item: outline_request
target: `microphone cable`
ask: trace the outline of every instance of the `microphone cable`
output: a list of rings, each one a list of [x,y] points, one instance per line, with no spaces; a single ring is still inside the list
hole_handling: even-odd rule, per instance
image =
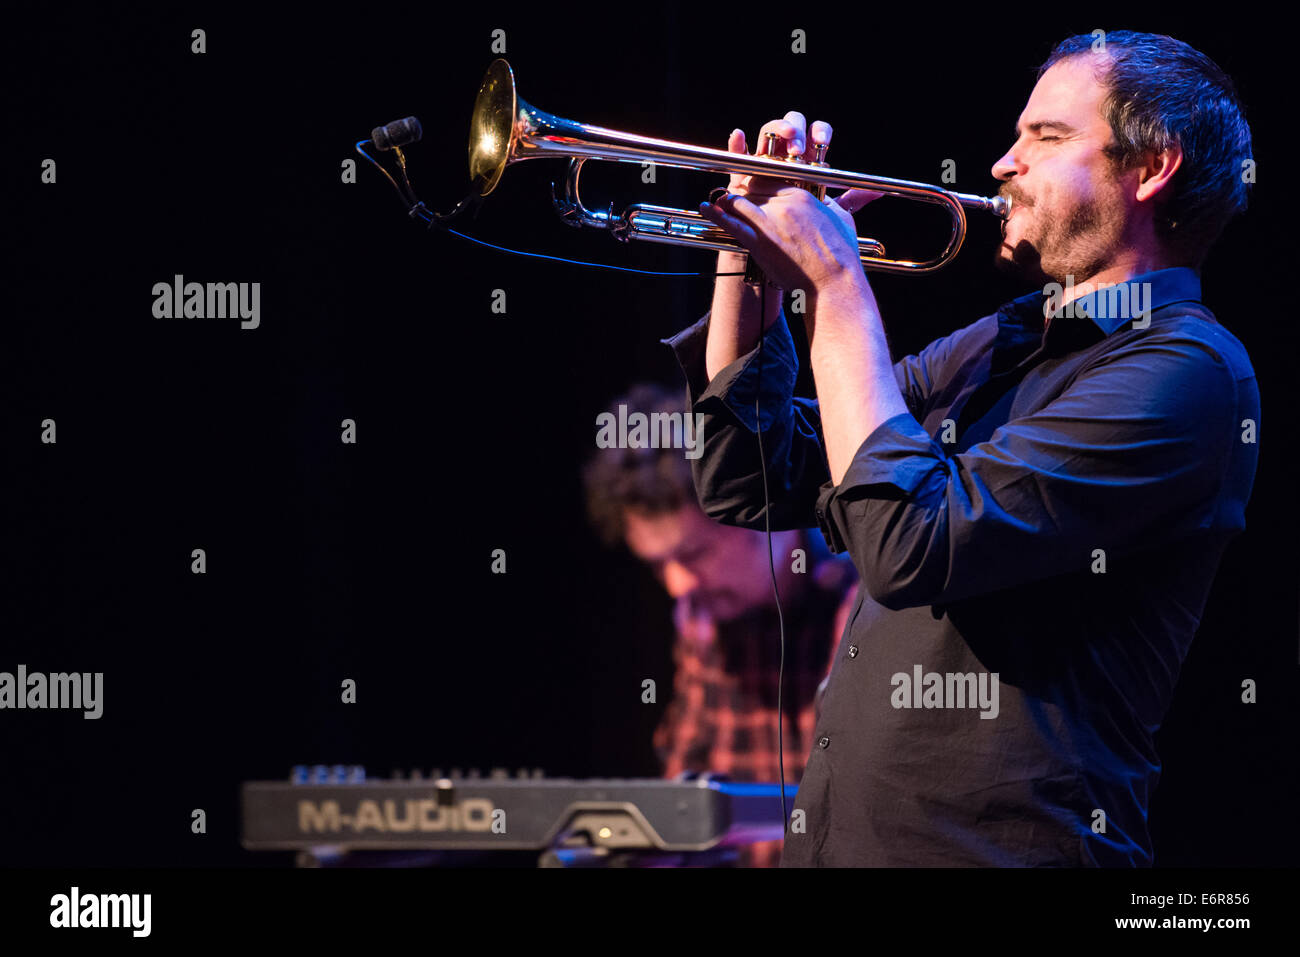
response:
[[[760,293],[758,361],[755,390],[755,427],[763,486],[765,531],[771,581],[778,620],[779,636],[779,656],[777,702],[778,761],[783,828],[783,837],[788,818],[786,799],[783,751],[783,734],[784,716],[782,700],[786,643],[782,608],[774,561],[770,510],[771,504],[762,435],[763,429],[760,410],[766,320],[766,298],[767,284],[765,276],[761,276]],[[797,711],[794,720],[798,723]]]
[[[485,247],[510,254],[634,274],[669,277],[740,276],[746,273],[685,272],[648,270],[580,260],[514,249],[491,243],[468,235],[450,227],[446,223],[472,208],[476,213],[483,198],[476,192],[469,193],[447,213],[434,212],[415,196],[406,171],[405,157],[399,146],[388,147],[396,155],[403,183],[399,184],[386,169],[361,147],[372,140],[362,139],[355,144],[355,150],[382,173],[394,188],[405,205],[409,217],[425,223],[431,229],[438,228],[450,234]]]

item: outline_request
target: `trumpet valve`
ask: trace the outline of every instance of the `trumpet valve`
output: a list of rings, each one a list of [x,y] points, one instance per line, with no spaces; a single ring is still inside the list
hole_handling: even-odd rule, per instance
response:
[[[824,159],[827,148],[827,144],[818,143],[814,145],[814,159],[808,164],[814,167],[821,168],[828,168],[829,164]],[[827,185],[818,183],[816,184],[807,184],[806,188],[816,196],[819,201],[824,201],[826,196]]]

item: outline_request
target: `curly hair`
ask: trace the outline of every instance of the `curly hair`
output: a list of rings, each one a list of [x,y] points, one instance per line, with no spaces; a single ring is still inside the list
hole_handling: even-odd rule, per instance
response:
[[[627,508],[638,508],[653,514],[673,512],[688,504],[698,504],[689,462],[680,449],[664,448],[599,448],[584,466],[583,475],[588,517],[603,542],[612,545],[621,541],[625,531],[624,513]],[[687,409],[684,393],[644,382],[635,386],[625,395],[613,400],[612,406],[626,405],[628,413],[685,413]]]

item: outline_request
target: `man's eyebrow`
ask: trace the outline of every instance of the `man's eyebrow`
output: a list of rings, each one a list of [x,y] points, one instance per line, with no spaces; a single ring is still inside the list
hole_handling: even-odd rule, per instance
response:
[[[1045,129],[1053,129],[1068,134],[1077,132],[1076,128],[1063,121],[1051,120],[1040,120],[1028,124],[1026,128],[1029,132],[1038,133]],[[1021,134],[1021,126],[1017,123],[1013,134],[1018,138]]]

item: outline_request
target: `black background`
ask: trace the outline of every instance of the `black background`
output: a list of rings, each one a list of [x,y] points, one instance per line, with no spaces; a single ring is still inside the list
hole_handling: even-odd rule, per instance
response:
[[[559,116],[710,146],[795,108],[836,125],[830,160],[839,167],[939,183],[944,159],[955,160],[959,190],[985,193],[1041,62],[1058,39],[1097,28],[1169,32],[1207,53],[1236,79],[1251,121],[1260,176],[1249,213],[1230,227],[1203,273],[1206,302],[1250,350],[1262,391],[1261,461],[1245,533],[1229,548],[1159,742],[1166,769],[1150,810],[1158,865],[1283,864],[1294,860],[1297,594],[1290,390],[1297,336],[1285,284],[1295,250],[1287,168],[1290,88],[1285,30],[1255,14],[1211,19],[977,11],[810,6],[767,18],[740,6],[661,3],[440,12],[367,5],[333,13],[235,16],[213,4],[153,15],[55,10],[6,31],[6,313],[0,345],[4,523],[0,671],[104,671],[104,718],[49,711],[0,712],[0,864],[285,865],[287,855],[255,855],[238,848],[239,782],[283,777],[292,764],[361,763],[374,775],[398,768],[543,768],[552,775],[654,775],[650,736],[671,688],[669,605],[651,576],[625,553],[602,550],[585,523],[577,467],[593,449],[595,416],[636,379],[680,382],[669,351],[657,343],[708,308],[710,279],[643,277],[505,255],[410,223],[385,180],[351,150],[375,125],[416,113],[427,131],[409,155],[416,190],[433,208],[448,208],[466,190],[465,142],[471,103],[501,27],[523,98]],[[711,271],[712,255],[566,229],[551,214],[546,184],[564,169],[559,161],[513,166],[466,233],[516,248],[647,269]],[[1026,290],[993,273],[994,220],[975,213],[961,259],[938,276],[873,278],[895,355],[912,352]],[[152,318],[152,285],[178,273],[195,282],[261,282],[261,324]],[[638,167],[609,165],[589,175],[591,201],[696,203],[720,178],[661,169],[655,187],[641,184]],[[945,226],[880,204],[858,217],[861,231],[918,254]],[[659,681],[660,704],[640,703],[643,678]],[[507,550],[508,574],[490,574],[491,549]],[[1259,682],[1259,704],[1240,704],[1243,679]],[[190,574],[191,549],[207,550],[207,575]],[[789,52],[793,28],[808,30],[808,54]],[[357,420],[358,444],[339,442],[341,419]],[[40,421],[57,420],[58,444],[40,444]],[[207,810],[208,834],[191,834],[191,809]],[[342,679],[357,680],[358,704],[340,703]],[[190,53],[192,28],[207,30],[207,54]],[[40,184],[44,158],[57,160],[57,185]],[[340,181],[345,159],[359,159],[355,186]],[[495,288],[507,290],[507,314],[489,310]]]

